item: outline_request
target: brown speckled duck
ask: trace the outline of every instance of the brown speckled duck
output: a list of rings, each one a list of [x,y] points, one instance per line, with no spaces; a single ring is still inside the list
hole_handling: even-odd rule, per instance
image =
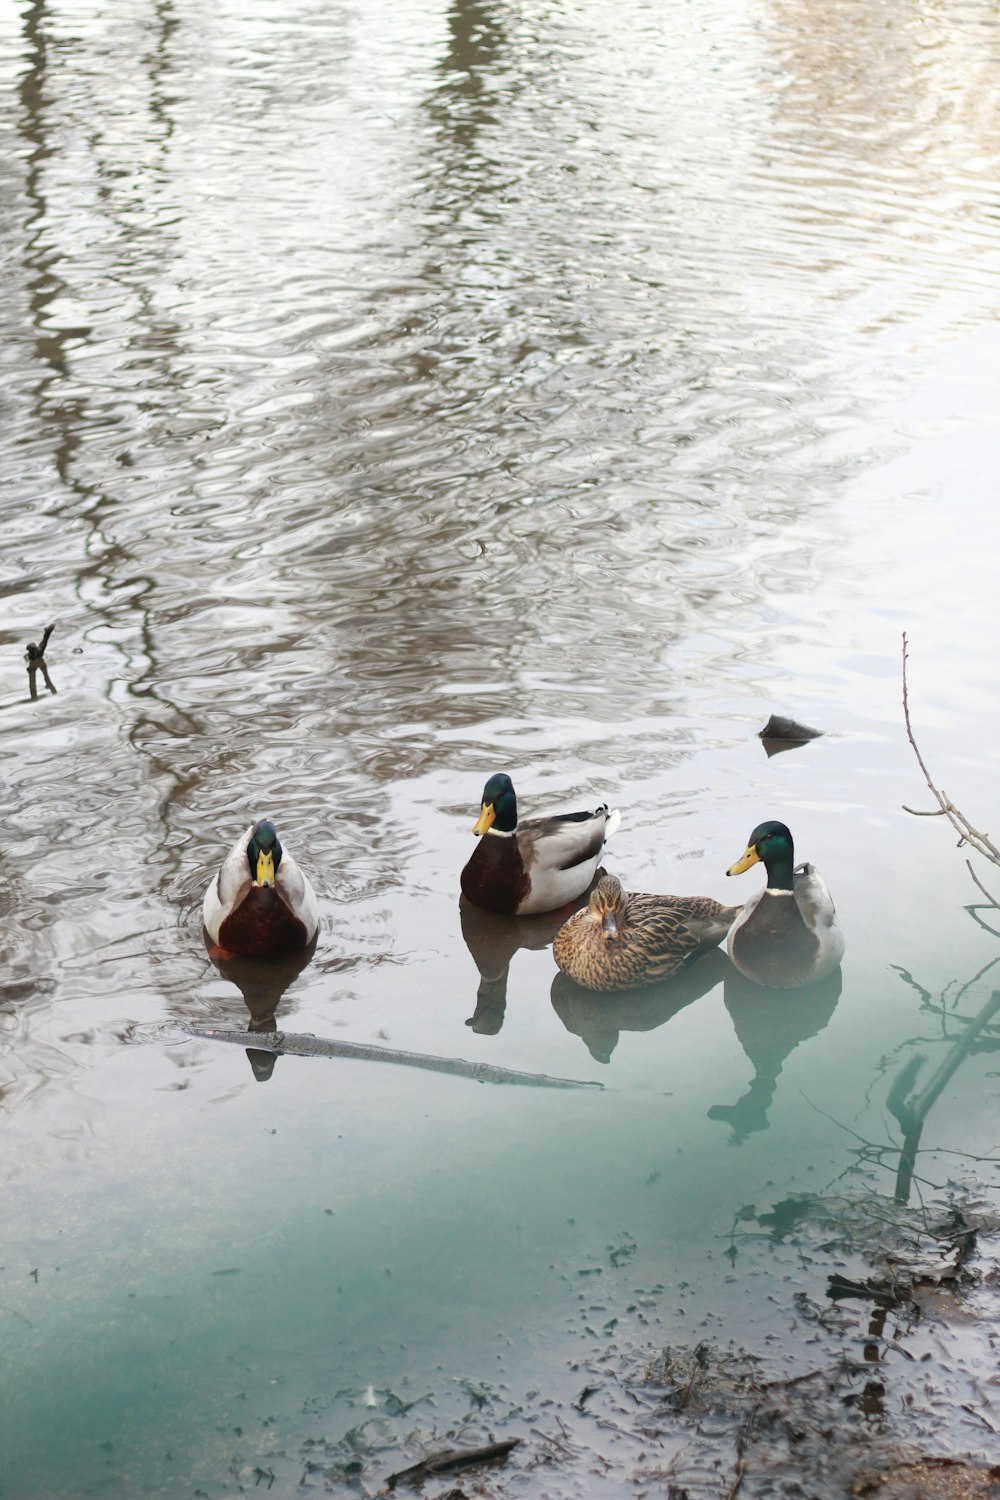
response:
[[[575,913],[561,928],[553,941],[553,953],[558,967],[578,983],[592,990],[611,991],[638,987],[672,975],[721,942],[741,910],[740,906],[727,907],[710,898],[627,893],[616,876],[604,875],[592,892],[588,906]]]
[[[620,813],[603,805],[596,810],[518,821],[516,796],[510,777],[502,773],[491,776],[483,791],[481,812],[473,830],[482,839],[461,874],[461,888],[467,899],[478,906],[504,915],[521,916],[550,912],[582,896],[597,872],[606,841],[620,824]]]

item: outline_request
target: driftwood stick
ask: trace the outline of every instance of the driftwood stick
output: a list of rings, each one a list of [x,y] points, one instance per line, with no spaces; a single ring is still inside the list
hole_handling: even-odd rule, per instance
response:
[[[513,1438],[474,1449],[460,1450],[446,1450],[430,1454],[417,1464],[388,1476],[386,1486],[391,1490],[401,1481],[419,1483],[442,1472],[505,1459],[511,1450],[520,1444],[521,1438]]]
[[[938,810],[922,814],[904,806],[904,810],[915,815],[946,816],[960,837],[960,842],[966,842],[995,864],[1000,865],[1000,849],[990,839],[988,835],[974,828],[962,812],[953,803],[943,788],[939,789],[933,781],[916,742],[912,729],[909,710],[907,674],[908,644],[905,631],[902,637],[902,691],[904,719],[907,736],[929,789],[938,804]]]
[[[599,1081],[572,1080],[508,1069],[492,1065],[391,1049],[374,1045],[332,1040],[308,1034],[295,1034],[278,1031],[255,1032],[209,1027],[191,1026],[185,1028],[193,1037],[230,1043],[244,1048],[295,1056],[347,1058],[375,1062],[386,1062],[467,1077],[478,1082],[556,1088],[604,1088]]]

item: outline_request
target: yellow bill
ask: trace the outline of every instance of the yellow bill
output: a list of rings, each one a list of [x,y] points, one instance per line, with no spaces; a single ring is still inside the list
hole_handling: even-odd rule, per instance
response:
[[[273,852],[266,852],[262,850],[258,854],[256,869],[256,880],[259,885],[273,887],[275,883],[275,873]]]
[[[495,807],[491,804],[488,805],[483,802],[480,816],[473,828],[473,832],[478,835],[485,834],[491,827],[495,820],[496,814]]]
[[[751,845],[736,863],[729,868],[726,873],[730,876],[737,875],[745,872],[755,864],[759,862],[759,856],[754,846]]]

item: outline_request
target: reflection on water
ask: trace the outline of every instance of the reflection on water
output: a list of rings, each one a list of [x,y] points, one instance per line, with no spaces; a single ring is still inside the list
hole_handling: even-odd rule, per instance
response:
[[[502,1028],[506,1011],[509,965],[519,950],[541,950],[549,947],[556,933],[574,910],[585,904],[589,898],[589,888],[576,903],[569,904],[555,912],[526,918],[506,917],[479,908],[462,896],[459,901],[461,933],[478,969],[480,977],[474,1013],[465,1023],[477,1034],[491,1036],[498,1034]],[[595,882],[603,872],[598,870]]]
[[[1000,960],[997,956],[962,983],[954,980],[935,997],[901,967],[895,966],[903,981],[920,995],[922,1010],[939,1017],[941,1031],[940,1040],[951,1043],[929,1077],[920,1078],[926,1059],[926,1052],[910,1050],[919,1044],[915,1039],[906,1050],[909,1054],[893,1079],[887,1095],[887,1108],[903,1131],[895,1187],[895,1198],[898,1203],[908,1203],[911,1195],[917,1159],[926,1117],[966,1058],[977,1053],[990,1053],[1000,1050],[1000,1029],[993,1020],[1000,1009],[1000,990],[995,989],[975,1015],[964,1014],[958,1010]],[[978,922],[976,910],[967,908]]]
[[[710,993],[733,969],[722,949],[713,949],[676,975],[659,983],[624,993],[598,993],[581,986],[564,974],[558,973],[552,983],[551,1004],[567,1031],[581,1038],[595,1061],[608,1064],[623,1032],[648,1032],[663,1026],[686,1007]]]
[[[767,1128],[767,1115],[782,1067],[797,1045],[821,1032],[830,1022],[841,994],[843,979],[840,967],[819,983],[792,991],[765,989],[747,979],[730,965],[724,981],[724,1001],[737,1037],[755,1073],[747,1091],[732,1105],[715,1104],[708,1109],[708,1118],[727,1122],[732,1127],[731,1142],[739,1145],[748,1135]]]
[[[278,1030],[278,1011],[285,993],[311,961],[316,951],[316,939],[305,948],[273,960],[245,958],[237,955],[222,957],[219,949],[205,932],[204,937],[208,957],[221,976],[240,991],[249,1014],[246,1030],[264,1032]],[[278,1054],[257,1049],[247,1049],[247,1056],[257,1082],[267,1081],[272,1077]],[[239,1025],[228,1017],[227,1021],[235,1026]]]

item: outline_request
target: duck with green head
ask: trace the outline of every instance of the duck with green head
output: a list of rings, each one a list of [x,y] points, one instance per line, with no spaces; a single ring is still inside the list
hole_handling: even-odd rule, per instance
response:
[[[203,921],[210,938],[223,952],[250,957],[276,958],[307,946],[315,936],[319,925],[318,903],[311,883],[279,839],[273,822],[266,818],[253,823],[234,844],[208,888],[203,901]]]
[[[741,874],[757,863],[764,863],[767,875],[766,886],[748,900],[728,936],[728,953],[734,965],[748,978],[763,986],[795,988],[817,982],[833,971],[841,961],[845,946],[833,903],[825,884],[815,867],[806,863],[795,868],[793,837],[785,824],[770,820],[754,828],[745,853],[726,873],[731,876]]]
[[[583,895],[595,877],[606,842],[620,824],[620,813],[604,805],[594,810],[519,821],[514,787],[509,776],[500,772],[490,777],[483,791],[480,815],[472,831],[482,837],[461,875],[461,888],[467,899],[478,906],[505,915],[526,916],[553,911]]]

